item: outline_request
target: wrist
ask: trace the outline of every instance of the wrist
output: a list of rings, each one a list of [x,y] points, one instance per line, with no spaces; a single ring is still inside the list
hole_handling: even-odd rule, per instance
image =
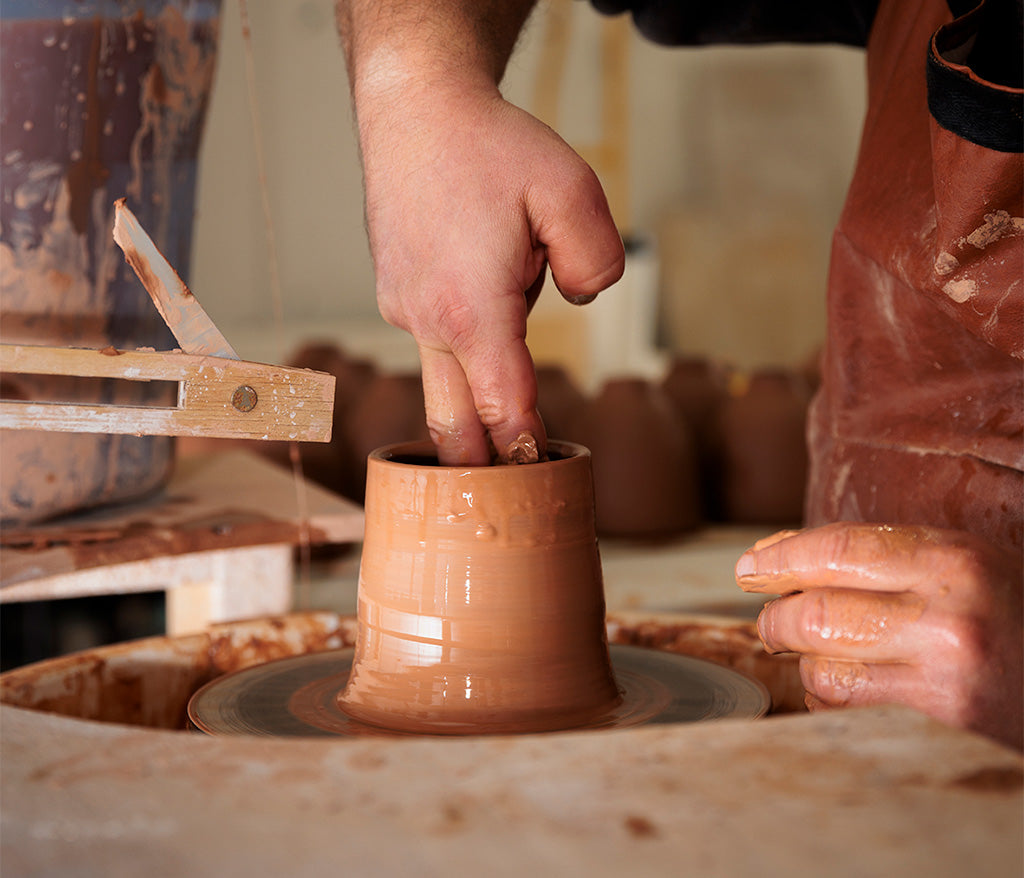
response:
[[[380,45],[361,55],[352,73],[351,88],[353,99],[360,116],[367,112],[399,102],[413,101],[448,92],[498,94],[498,84],[485,63],[468,52],[433,52]]]
[[[338,27],[346,57],[351,88],[357,104],[387,96],[392,92],[413,86],[450,84],[496,90],[519,33],[536,0],[432,0],[428,4],[411,0],[339,0],[336,7]]]

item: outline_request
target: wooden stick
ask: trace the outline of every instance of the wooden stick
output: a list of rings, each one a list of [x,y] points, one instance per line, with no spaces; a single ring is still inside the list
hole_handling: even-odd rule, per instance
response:
[[[187,353],[238,359],[237,354],[139,223],[122,198],[115,202],[114,240],[124,253],[127,262],[133,269],[183,350]]]

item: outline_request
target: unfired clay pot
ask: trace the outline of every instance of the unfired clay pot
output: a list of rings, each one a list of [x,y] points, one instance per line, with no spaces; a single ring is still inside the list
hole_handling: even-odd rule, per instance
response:
[[[544,731],[579,726],[619,702],[605,634],[603,586],[596,538],[589,452],[578,444],[551,442],[549,461],[521,466],[439,467],[431,443],[409,443],[376,450],[369,457],[366,503],[366,526],[358,594],[358,635],[351,677],[340,699],[342,710],[364,722],[412,732],[446,734]]]
[[[620,378],[607,381],[598,396],[590,401],[574,432],[591,450],[593,457],[598,532],[602,535],[632,538],[663,538],[691,529],[700,522],[695,445],[691,433],[660,387],[641,378]]]
[[[661,386],[691,431],[695,444],[698,462],[698,478],[701,500],[702,516],[708,520],[720,520],[722,516],[720,497],[721,467],[721,448],[716,412],[726,393],[724,371],[705,358],[678,356],[672,362]]]
[[[586,403],[586,397],[573,381],[566,369],[557,365],[538,365],[535,369],[538,393],[537,407],[546,427],[548,435],[575,441],[572,431]]]
[[[345,495],[357,502],[363,502],[365,487],[368,456],[374,449],[404,441],[429,438],[425,417],[425,406],[421,377],[417,372],[402,373],[380,373],[373,377],[348,409],[344,424],[347,454]]]
[[[733,522],[777,525],[799,525],[802,520],[808,460],[805,432],[810,390],[804,377],[798,373],[776,369],[757,372],[747,378],[741,375],[731,382],[730,393],[718,410],[718,421],[722,444],[723,468],[722,494],[726,518]]]

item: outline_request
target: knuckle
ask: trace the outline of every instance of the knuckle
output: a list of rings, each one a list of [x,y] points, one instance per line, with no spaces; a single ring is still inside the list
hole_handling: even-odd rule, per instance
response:
[[[436,335],[446,343],[449,349],[456,353],[465,352],[473,348],[478,338],[479,319],[470,302],[463,299],[449,299],[438,303],[432,319]]]
[[[977,546],[965,546],[953,551],[947,551],[941,561],[942,576],[948,586],[956,589],[957,594],[963,599],[976,600],[984,590],[988,579],[987,560],[983,551]]]
[[[942,628],[947,647],[957,658],[957,664],[968,674],[984,671],[989,640],[985,626],[980,619],[973,615],[948,614],[943,621]]]
[[[857,531],[841,523],[836,523],[822,527],[821,532],[822,542],[821,546],[822,550],[821,554],[827,563],[840,563],[851,554]]]
[[[378,310],[385,321],[391,325],[409,332],[418,340],[441,346],[453,352],[464,352],[472,348],[477,341],[480,328],[480,318],[470,299],[450,293],[430,294],[423,291],[415,292],[403,291],[388,287],[379,289],[377,294]]]
[[[427,408],[426,415],[426,427],[430,438],[435,445],[450,442],[458,431],[454,424],[454,415],[450,412],[440,413]]]
[[[861,662],[851,662],[805,657],[800,664],[801,679],[806,689],[831,706],[844,706],[856,701],[860,703],[870,700],[870,687],[871,679],[868,667]]]
[[[512,422],[514,418],[505,406],[495,401],[483,401],[477,408],[477,414],[482,424],[491,432],[497,432]]]
[[[797,620],[801,631],[805,633],[809,639],[815,642],[833,640],[836,633],[833,629],[831,603],[828,595],[817,592],[805,592],[802,598]]]
[[[409,329],[409,323],[407,315],[403,306],[401,297],[390,290],[382,287],[378,287],[377,296],[378,310],[384,320],[390,325],[400,329]]]

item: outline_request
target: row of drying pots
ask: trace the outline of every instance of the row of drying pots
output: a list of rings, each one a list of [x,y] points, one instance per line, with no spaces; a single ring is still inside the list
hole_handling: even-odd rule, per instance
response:
[[[742,374],[702,359],[678,358],[660,382],[628,377],[609,379],[595,395],[584,395],[565,370],[556,366],[538,366],[538,407],[551,437],[577,442],[591,449],[597,511],[597,528],[600,535],[630,538],[662,538],[685,532],[708,522],[779,525],[800,523],[807,470],[805,423],[814,380],[803,371],[775,369]],[[372,361],[347,355],[332,343],[310,343],[291,356],[289,364],[332,373],[337,378],[333,438],[329,444],[302,445],[304,475],[361,504],[365,493],[367,455],[376,448],[405,440],[428,439],[419,374],[380,372]],[[258,443],[256,448],[274,458],[287,461],[288,451],[284,443]]]

